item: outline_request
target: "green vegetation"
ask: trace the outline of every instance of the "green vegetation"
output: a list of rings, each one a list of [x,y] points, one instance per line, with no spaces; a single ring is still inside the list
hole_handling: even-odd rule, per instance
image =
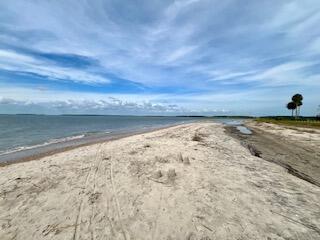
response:
[[[293,118],[293,113],[294,111],[297,107],[295,103],[293,102],[289,102],[287,105],[287,109],[292,111],[292,116]]]
[[[296,94],[292,97],[292,101],[296,104],[296,117],[299,117],[300,115],[300,107],[304,104],[302,103],[303,97],[301,94]]]
[[[260,117],[262,118],[257,118],[256,121],[261,122],[271,123],[289,126],[296,127],[316,128],[319,128],[320,130],[320,121],[315,118],[311,117],[306,118],[304,117],[297,119],[293,119],[289,117]]]
[[[292,101],[288,103],[286,107],[287,107],[287,109],[292,111],[292,118],[293,116],[293,112],[295,109],[295,116],[297,119],[300,115],[300,109],[303,104],[302,99],[303,101],[303,96],[300,94],[296,94],[292,96]]]
[[[302,99],[303,101],[303,96],[300,94],[296,94],[292,96],[291,101],[286,106],[287,109],[292,111],[291,117],[261,117],[256,119],[256,121],[261,122],[265,122],[269,123],[280,124],[295,127],[317,128],[320,128],[320,118],[318,115],[315,117],[300,117],[300,109],[303,104]],[[294,109],[295,111],[295,119],[294,116]]]

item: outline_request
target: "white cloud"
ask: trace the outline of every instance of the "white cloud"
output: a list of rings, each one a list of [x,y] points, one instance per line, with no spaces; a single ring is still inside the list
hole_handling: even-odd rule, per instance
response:
[[[65,100],[59,100],[46,102],[36,101],[38,102],[17,100],[8,98],[2,98],[0,101],[0,105],[14,105],[23,107],[32,106],[34,107],[52,109],[53,111],[64,112],[73,112],[86,113],[91,112],[99,114],[100,113],[108,113],[112,112],[124,114],[132,113],[141,114],[162,113],[160,114],[174,113],[176,114],[184,110],[175,105],[169,105],[147,102],[133,102],[123,101],[119,99],[111,98],[107,100],[71,100],[73,99]]]
[[[287,63],[281,64],[266,70],[260,73],[255,74],[244,78],[249,81],[261,81],[264,86],[287,86],[291,84],[301,85],[302,84],[307,85],[305,84],[318,86],[317,82],[312,81],[318,74],[306,74],[305,68],[311,67],[317,63],[313,62],[289,62]]]
[[[75,82],[80,82],[89,84],[96,83],[108,83],[109,80],[96,74],[90,73],[89,72],[73,68],[62,67],[52,64],[48,62],[37,59],[30,56],[6,50],[0,50],[0,68],[4,70],[20,72],[36,74],[52,79],[65,80],[69,80]]]
[[[238,72],[229,70],[223,70],[225,71],[218,70],[220,71],[209,71],[207,72],[210,77],[213,77],[208,80],[211,81],[223,81],[232,79],[249,75],[251,75],[257,72],[257,70],[253,71]]]
[[[125,114],[162,114],[166,115],[185,114],[210,114],[229,113],[228,108],[219,107],[215,104],[212,106],[208,105],[204,107],[200,104],[195,104],[205,102],[216,97],[218,102],[220,97],[213,94],[205,99],[200,98],[203,95],[189,95],[179,96],[172,94],[115,94],[106,94],[64,91],[54,91],[37,87],[32,89],[20,87],[12,87],[0,84],[0,103],[2,106],[12,106],[12,105],[25,107],[30,106],[40,109],[46,108],[52,110],[49,114],[56,113],[72,112],[83,113],[108,114],[112,113]],[[0,112],[1,114],[1,105]]]
[[[185,115],[190,114],[219,115],[231,114],[240,115],[263,115],[272,113],[275,114],[288,114],[285,106],[293,94],[298,93],[303,94],[304,98],[303,114],[310,115],[314,115],[319,104],[318,89],[311,86],[302,88],[298,86],[276,89],[247,89],[240,92],[235,90],[226,92],[212,91],[196,93],[180,94],[106,94],[64,91],[56,91],[40,88],[35,86],[33,89],[27,88],[6,86],[0,83],[0,111],[2,114],[5,109],[11,109],[12,112],[16,108],[21,107],[18,112],[24,112],[29,109],[38,109],[38,113],[58,114],[62,113],[101,114],[139,114],[143,115],[148,114],[174,115],[179,114]],[[46,108],[46,112],[42,111]]]
[[[36,63],[36,60],[29,56],[21,54],[11,51],[5,50],[1,50],[0,48],[0,60],[2,57],[2,61],[5,61],[11,63],[21,62],[30,63]]]

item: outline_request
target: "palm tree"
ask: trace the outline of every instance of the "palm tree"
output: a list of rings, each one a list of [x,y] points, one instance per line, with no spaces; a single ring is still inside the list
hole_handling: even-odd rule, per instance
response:
[[[296,103],[292,101],[293,102],[289,102],[287,105],[287,109],[292,111],[292,118],[293,116],[293,111],[297,108]]]
[[[293,94],[292,100],[296,105],[296,116],[297,118],[300,114],[300,107],[304,104],[302,103],[303,97],[301,94],[295,94],[294,96]]]

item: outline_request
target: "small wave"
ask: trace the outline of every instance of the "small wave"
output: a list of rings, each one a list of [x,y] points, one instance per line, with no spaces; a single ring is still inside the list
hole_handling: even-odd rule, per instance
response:
[[[109,134],[113,132],[109,131],[89,131],[91,132],[87,132],[86,131],[85,136],[97,136],[105,134]]]
[[[48,141],[41,144],[39,144],[28,146],[22,146],[11,149],[6,150],[2,151],[0,151],[0,156],[12,153],[19,152],[21,151],[28,150],[40,147],[48,146],[48,145],[60,143],[75,140],[80,139],[86,136],[84,135],[75,135],[77,136],[73,136],[57,139],[52,139]]]

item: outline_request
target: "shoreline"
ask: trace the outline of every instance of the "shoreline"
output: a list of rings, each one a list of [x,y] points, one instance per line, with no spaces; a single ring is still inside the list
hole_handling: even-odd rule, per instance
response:
[[[96,136],[86,137],[82,138],[63,142],[55,143],[50,144],[29,149],[13,152],[6,154],[0,155],[0,168],[9,165],[24,162],[38,160],[45,157],[83,147],[116,140],[136,135],[152,132],[181,125],[193,123],[200,121],[201,120],[191,122],[174,124],[167,126],[163,126],[152,128],[153,127],[143,130],[134,130],[126,132],[121,132],[112,134]]]
[[[252,155],[237,139],[228,135],[223,124],[212,122],[197,122],[170,127],[75,149],[44,157],[36,161],[31,161],[8,165],[0,168],[0,239],[73,239],[89,239],[93,236],[97,239],[188,239],[192,240],[209,239],[303,239],[308,235],[312,240],[320,237],[320,224],[318,220],[320,215],[320,188],[292,175],[279,166]]]

